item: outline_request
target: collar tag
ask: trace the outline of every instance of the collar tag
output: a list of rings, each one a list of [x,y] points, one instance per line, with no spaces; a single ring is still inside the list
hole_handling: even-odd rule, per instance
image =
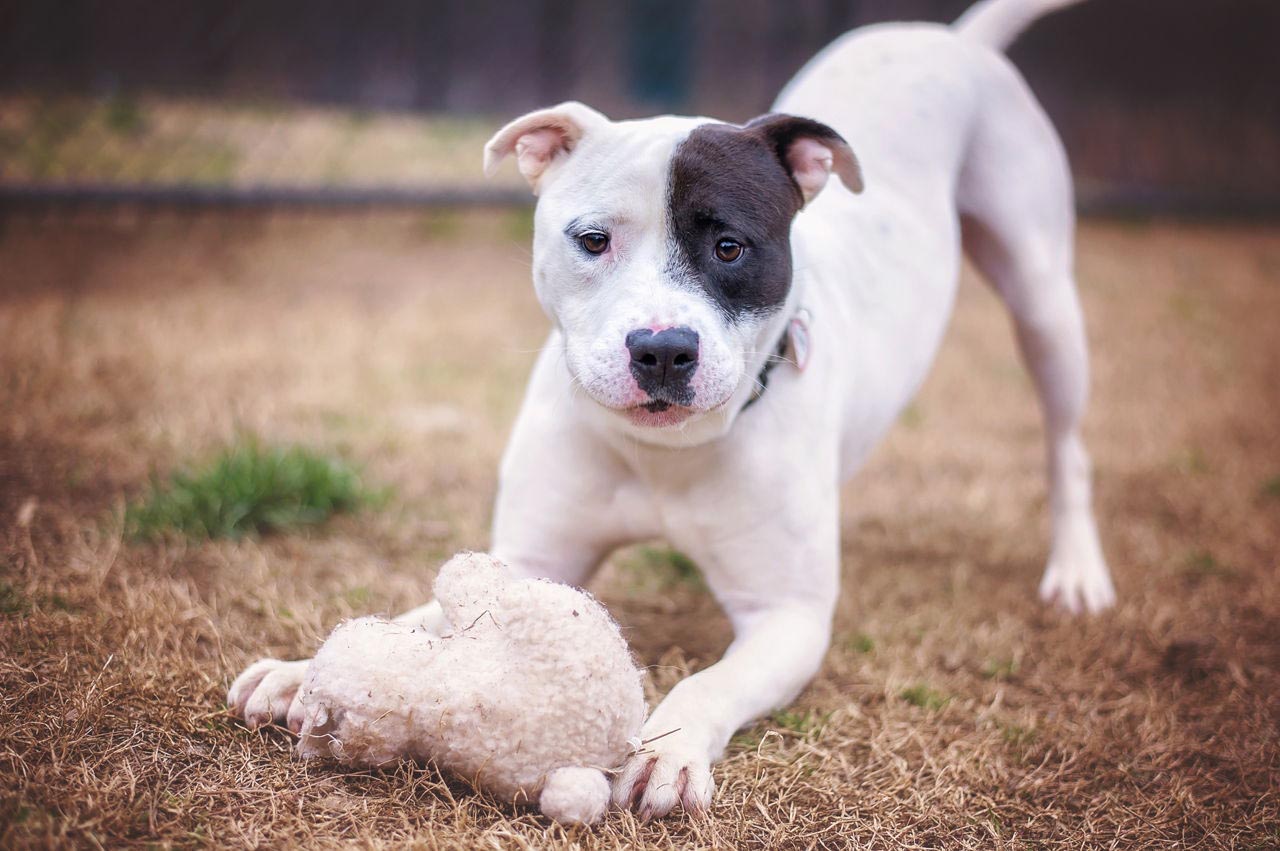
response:
[[[810,338],[809,325],[810,315],[807,309],[801,308],[789,322],[787,333],[788,347],[798,371],[803,371],[808,363],[810,355]]]

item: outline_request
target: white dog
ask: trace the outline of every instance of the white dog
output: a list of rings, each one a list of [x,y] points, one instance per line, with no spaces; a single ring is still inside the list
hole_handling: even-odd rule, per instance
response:
[[[1074,0],[985,0],[953,26],[881,24],[847,34],[815,57],[779,97],[772,113],[741,126],[673,115],[618,123],[577,102],[535,112],[506,125],[485,147],[487,171],[511,154],[536,193],[533,285],[555,328],[536,366],[502,466],[491,551],[519,571],[581,586],[612,549],[629,542],[663,536],[696,560],[737,636],[721,661],[679,683],[646,722],[645,738],[673,731],[625,765],[614,780],[614,801],[649,816],[708,808],[714,787],[710,767],[737,728],[793,700],[818,669],[828,645],[840,566],[840,485],[858,468],[922,382],[945,329],[957,287],[962,247],[1007,304],[1042,403],[1047,430],[1052,546],[1039,594],[1073,611],[1105,609],[1115,598],[1092,516],[1089,461],[1078,431],[1087,393],[1086,341],[1073,278],[1074,211],[1069,171],[1059,139],[1022,79],[1000,52],[1037,16]],[[227,700],[250,724],[301,719],[295,697],[306,663],[264,660],[236,679]],[[440,606],[430,603],[403,616],[442,629]]]

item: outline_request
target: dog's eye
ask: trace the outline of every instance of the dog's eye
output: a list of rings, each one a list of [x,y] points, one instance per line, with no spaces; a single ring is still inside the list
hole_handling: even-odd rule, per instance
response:
[[[599,255],[604,253],[608,249],[610,242],[609,235],[602,232],[593,231],[582,234],[577,238],[583,250],[592,255]]]
[[[721,261],[727,263],[732,263],[738,260],[742,255],[744,251],[744,246],[740,243],[731,239],[720,239],[715,246],[715,256]]]

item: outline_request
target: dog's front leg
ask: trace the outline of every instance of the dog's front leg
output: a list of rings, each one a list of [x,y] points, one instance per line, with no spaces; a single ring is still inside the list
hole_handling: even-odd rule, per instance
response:
[[[714,789],[710,764],[719,758],[733,733],[745,724],[790,702],[818,670],[829,640],[829,614],[817,607],[787,606],[757,613],[739,632],[731,648],[718,663],[680,682],[657,708],[644,727],[643,739],[652,740],[631,757],[614,781],[614,801],[620,807],[635,807],[643,818],[661,817],[680,805],[686,812],[699,812],[709,807]]]
[[[790,703],[818,671],[827,648],[838,585],[838,536],[833,515],[828,528],[798,538],[784,534],[788,547],[763,545],[761,538],[777,539],[777,534],[753,534],[703,569],[709,584],[731,619],[736,637],[721,660],[677,684],[647,720],[641,738],[648,741],[622,768],[614,780],[614,799],[616,806],[636,809],[643,819],[663,816],[678,806],[691,813],[708,808],[715,788],[710,765],[721,757],[732,735],[744,725]]]

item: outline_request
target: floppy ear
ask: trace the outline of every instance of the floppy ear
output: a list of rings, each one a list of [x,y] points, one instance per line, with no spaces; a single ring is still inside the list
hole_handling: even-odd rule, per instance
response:
[[[745,130],[758,134],[773,150],[796,184],[805,204],[811,201],[825,185],[830,174],[834,172],[851,192],[860,193],[864,188],[859,164],[850,146],[839,134],[826,125],[811,119],[783,114],[769,114],[756,118],[744,125]]]
[[[607,123],[608,119],[600,113],[580,103],[571,101],[546,109],[531,112],[509,123],[489,140],[484,150],[484,173],[491,177],[503,159],[512,153],[516,155],[518,169],[537,195],[541,176],[556,158],[571,153],[583,137],[593,129]]]

